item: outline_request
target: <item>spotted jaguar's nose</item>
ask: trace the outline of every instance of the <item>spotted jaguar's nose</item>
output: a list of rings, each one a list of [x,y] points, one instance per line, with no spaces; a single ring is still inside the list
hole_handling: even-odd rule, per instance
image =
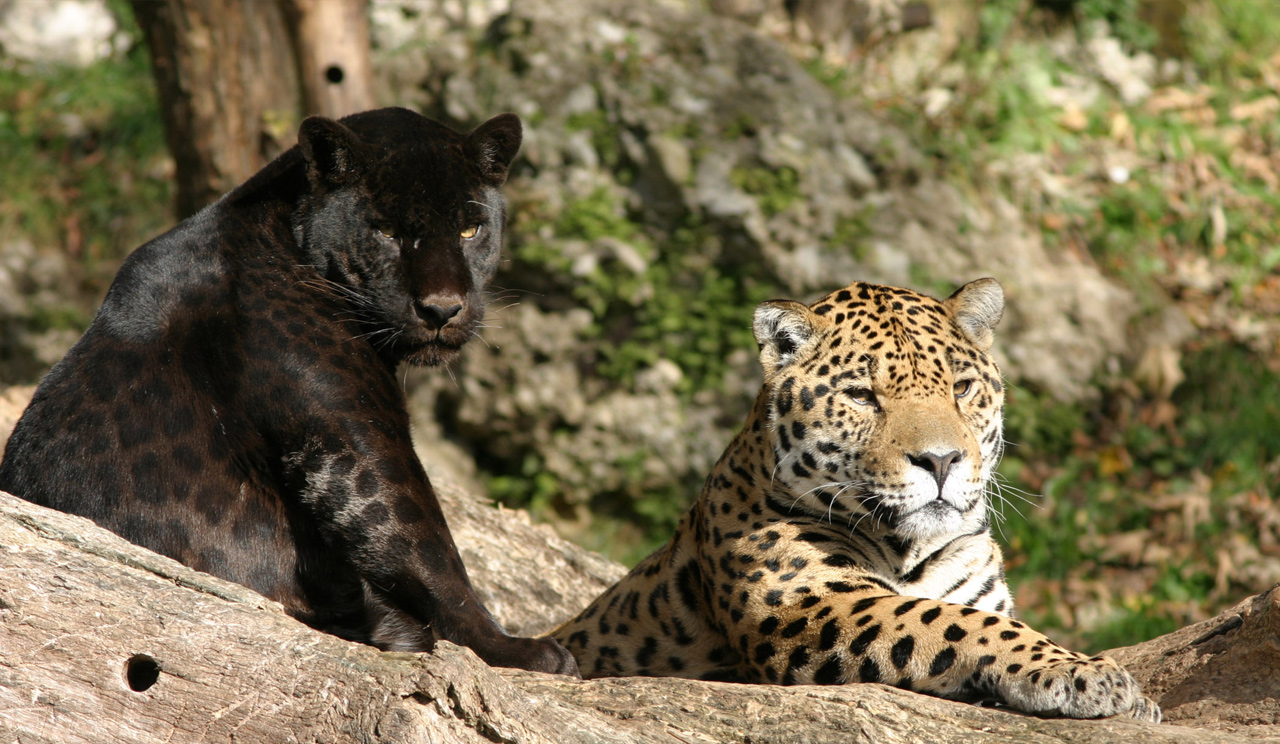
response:
[[[416,303],[415,307],[416,315],[423,320],[430,329],[438,331],[445,327],[451,320],[461,312],[463,305],[459,303],[448,305]]]
[[[919,467],[930,473],[937,483],[940,492],[954,464],[962,458],[962,453],[956,449],[945,453],[923,452],[917,455],[907,453],[906,456],[913,466]]]

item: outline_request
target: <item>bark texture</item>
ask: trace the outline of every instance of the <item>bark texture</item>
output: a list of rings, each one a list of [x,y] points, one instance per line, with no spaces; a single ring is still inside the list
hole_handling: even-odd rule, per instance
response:
[[[293,141],[301,105],[296,63],[290,45],[285,15],[279,3],[256,0],[131,0],[133,11],[150,50],[170,152],[175,159],[177,188],[176,209],[180,218],[188,216],[248,178]]]
[[[1214,618],[1187,627],[1145,643],[1109,652],[1132,672],[1152,698],[1160,701],[1167,723],[1201,727],[1280,741],[1280,585],[1263,594],[1250,597]]]
[[[177,194],[175,207],[180,218],[187,217],[245,180],[292,143],[303,112],[336,118],[374,107],[367,0],[131,0],[135,16],[149,46],[169,145],[176,167]]]
[[[86,521],[0,494],[0,740],[4,742],[474,742],[983,742],[1234,742],[1275,737],[1274,725],[1244,725],[1248,712],[1274,709],[1275,593],[1248,601],[1223,617],[1120,652],[1181,725],[1154,726],[1126,720],[1078,721],[1047,720],[944,701],[877,685],[790,688],[659,679],[575,680],[486,667],[469,650],[442,643],[433,654],[389,654],[310,630],[257,594],[138,548]],[[474,581],[505,625],[526,632],[542,629],[570,613],[617,575],[620,568],[558,539],[514,513],[490,508],[443,482],[439,489]]]
[[[368,0],[280,0],[289,18],[305,109],[309,113],[335,118],[374,108],[373,82],[368,15]]]

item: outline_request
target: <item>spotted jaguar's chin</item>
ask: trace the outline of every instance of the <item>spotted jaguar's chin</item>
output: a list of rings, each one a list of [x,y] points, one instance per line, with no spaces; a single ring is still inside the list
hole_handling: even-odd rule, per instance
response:
[[[912,511],[898,515],[893,521],[893,528],[898,534],[918,539],[959,532],[964,528],[964,514],[955,506],[941,499],[935,499]]]

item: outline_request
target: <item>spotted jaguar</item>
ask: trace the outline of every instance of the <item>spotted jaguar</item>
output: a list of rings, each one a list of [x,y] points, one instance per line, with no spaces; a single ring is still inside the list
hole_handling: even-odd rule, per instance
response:
[[[793,301],[766,301],[753,316],[764,380],[750,415],[705,482],[701,494],[668,542],[571,620],[549,633],[574,655],[584,677],[647,675],[787,684],[882,683],[959,701],[990,701],[1044,717],[1094,718],[1121,715],[1158,723],[1161,711],[1113,659],[1069,651],[1015,618],[1000,548],[991,536],[986,489],[1002,450],[1004,385],[991,353],[994,331],[1004,311],[1004,291],[994,279],[978,279],[940,301],[904,288],[854,283],[807,306]]]

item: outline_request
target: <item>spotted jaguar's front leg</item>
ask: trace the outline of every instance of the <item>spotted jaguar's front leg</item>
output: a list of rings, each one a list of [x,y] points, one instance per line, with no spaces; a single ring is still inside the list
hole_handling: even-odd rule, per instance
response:
[[[828,684],[878,682],[961,701],[997,701],[1024,712],[1047,717],[1096,718],[1123,715],[1158,723],[1160,708],[1142,695],[1135,680],[1110,657],[1087,657],[1063,648],[1020,622],[1001,615],[945,602],[894,595],[867,596],[861,593],[828,594],[807,609],[798,604],[755,608],[744,617],[755,624],[734,640],[750,637],[755,645],[744,649],[742,664],[747,678],[780,681],[785,684]]]

